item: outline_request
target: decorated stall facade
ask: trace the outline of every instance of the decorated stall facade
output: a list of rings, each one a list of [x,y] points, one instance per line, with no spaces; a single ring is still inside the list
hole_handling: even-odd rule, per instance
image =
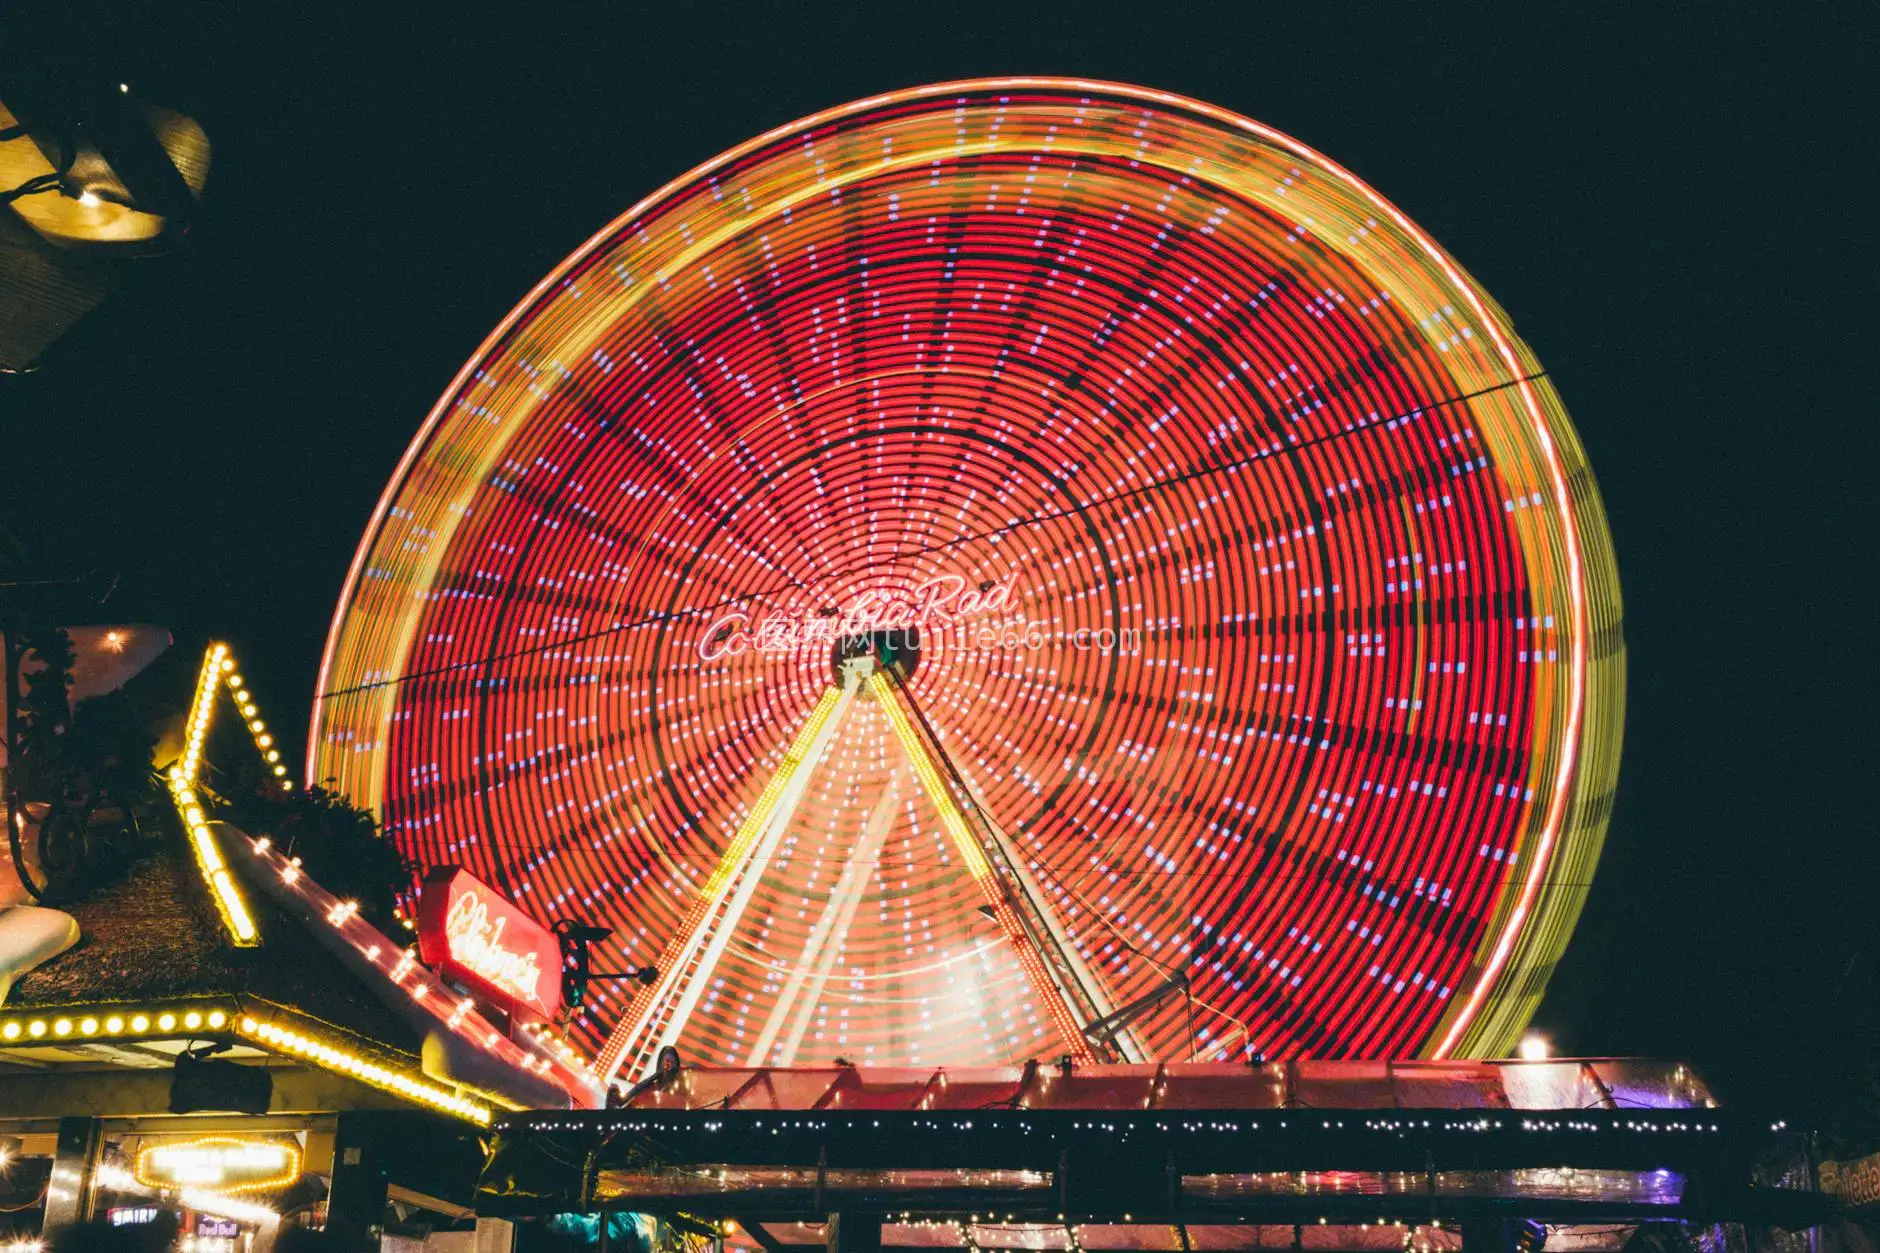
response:
[[[1793,1128],[1720,1107],[1690,1068],[1673,1062],[1598,1059],[1530,1062],[1330,1062],[809,1069],[667,1067],[610,1111],[503,1115],[477,1199],[479,1212],[522,1218],[566,1212],[655,1214],[711,1240],[754,1250],[920,1248],[1086,1250],[1519,1250],[1636,1251],[1668,1237],[1674,1246],[1787,1248],[1780,1233],[1821,1224],[1834,1210],[1806,1170],[1806,1142]]]
[[[577,1056],[475,970],[500,968],[515,985],[528,961],[509,962],[503,933],[521,934],[519,918],[490,935],[467,916],[425,938],[444,947],[434,973],[402,922],[396,940],[311,878],[294,852],[215,818],[219,802],[204,761],[217,712],[233,712],[247,728],[274,787],[293,788],[226,645],[204,654],[174,760],[164,771],[176,820],[169,834],[149,838],[124,875],[58,901],[8,907],[7,914],[62,919],[72,938],[22,964],[0,1006],[0,1146],[6,1146],[0,1238],[42,1239],[78,1222],[140,1221],[173,1212],[202,1249],[264,1250],[283,1223],[324,1226],[365,1239],[403,1214],[415,1228],[473,1223],[469,1203],[483,1129],[503,1110],[597,1106],[602,1086]]]

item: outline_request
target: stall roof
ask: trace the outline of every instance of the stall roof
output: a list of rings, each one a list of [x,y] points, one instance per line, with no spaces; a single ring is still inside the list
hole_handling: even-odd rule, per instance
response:
[[[1807,1226],[1833,1207],[1819,1193],[1773,1184],[1759,1164],[1798,1156],[1796,1132],[1717,1105],[1699,1077],[1677,1061],[1590,1058],[1582,1061],[1178,1063],[1090,1067],[735,1069],[682,1066],[631,1091],[622,1106],[607,1111],[514,1113],[500,1117],[480,1186],[478,1213],[520,1216],[613,1209],[795,1227],[842,1213],[885,1215],[882,1243],[920,1245],[933,1230],[952,1237],[996,1214],[1005,1231],[973,1239],[1057,1249],[1087,1226],[1109,1229],[1117,1248],[1165,1248],[1170,1226],[1242,1231],[1296,1225],[1432,1224],[1516,1217],[1557,1224],[1622,1223],[1693,1217]]]
[[[269,1054],[321,1068],[418,1105],[486,1124],[500,1107],[567,1107],[544,1043],[509,1040],[405,952],[261,842],[223,824],[213,824],[212,837],[249,887],[242,900],[259,943],[232,944],[209,899],[209,886],[177,841],[165,838],[123,876],[62,907],[77,921],[82,938],[74,948],[19,977],[0,1009],[0,1070],[16,1067],[167,1068],[191,1043],[227,1046],[224,1059],[261,1060]]]
[[[1571,1110],[1589,1109],[1703,1109],[1716,1104],[1704,1082],[1684,1063],[1646,1059],[1579,1059],[1539,1061],[1300,1061],[1257,1063],[1173,1063],[1140,1065],[899,1068],[837,1066],[826,1068],[743,1068],[683,1067],[667,1078],[642,1084],[631,1092],[626,1107],[650,1110],[964,1110],[994,1108],[1046,1110],[1250,1110],[1317,1108],[1347,1110],[1446,1109]]]
[[[0,988],[0,1064],[33,1067],[71,1063],[146,1068],[168,1064],[195,1040],[241,1057],[267,1052],[316,1066],[409,1101],[487,1124],[497,1107],[559,1107],[599,1105],[604,1086],[577,1055],[546,1033],[515,1032],[485,1016],[472,998],[422,967],[414,950],[388,937],[360,916],[357,902],[341,900],[312,880],[299,859],[210,816],[199,788],[205,747],[223,695],[237,710],[265,770],[293,789],[226,643],[212,642],[204,653],[174,761],[163,772],[182,830],[157,842],[132,870],[67,906],[80,943]]]
[[[422,1036],[372,997],[361,997],[357,980],[330,959],[307,930],[270,903],[256,902],[266,942],[261,948],[236,948],[228,945],[186,854],[166,838],[123,877],[61,907],[79,923],[82,938],[73,949],[18,978],[6,1000],[4,1010],[78,1009],[91,1004],[168,1001],[183,998],[245,995],[287,1006],[416,1061],[422,1045]]]

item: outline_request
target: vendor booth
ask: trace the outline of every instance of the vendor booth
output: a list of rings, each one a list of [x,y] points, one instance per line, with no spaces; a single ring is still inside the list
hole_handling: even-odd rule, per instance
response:
[[[598,1106],[603,1088],[584,1062],[501,992],[534,963],[478,929],[476,884],[453,880],[439,889],[466,898],[455,928],[438,930],[436,970],[423,963],[415,935],[394,940],[313,880],[297,856],[210,816],[202,756],[218,695],[226,691],[246,722],[261,726],[226,648],[217,644],[204,659],[178,759],[166,771],[178,829],[149,839],[125,873],[50,905],[7,905],[0,918],[23,944],[9,958],[0,1018],[0,1244],[38,1245],[74,1224],[176,1224],[185,1249],[265,1253],[284,1226],[322,1227],[361,1242],[475,1227],[471,1193],[486,1127],[503,1111]]]

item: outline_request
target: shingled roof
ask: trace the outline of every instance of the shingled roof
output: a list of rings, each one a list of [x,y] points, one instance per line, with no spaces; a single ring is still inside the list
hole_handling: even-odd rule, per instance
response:
[[[20,977],[7,998],[7,1008],[77,1008],[88,1004],[212,995],[247,995],[282,1005],[416,1059],[422,1044],[416,1029],[389,1011],[319,945],[305,927],[258,893],[251,904],[264,939],[260,947],[238,948],[230,944],[180,840],[166,835],[122,876],[93,890],[82,899],[60,905],[78,921],[83,937],[73,949]]]

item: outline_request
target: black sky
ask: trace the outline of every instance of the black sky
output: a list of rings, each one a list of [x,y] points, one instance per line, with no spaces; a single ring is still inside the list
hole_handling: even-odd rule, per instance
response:
[[[664,182],[754,133],[858,96],[927,81],[1001,73],[1077,74],[1187,93],[1280,127],[1360,174],[1446,245],[1502,303],[1554,376],[1584,438],[1612,520],[1626,600],[1630,685],[1624,768],[1609,844],[1587,912],[1540,1018],[1569,1051],[1690,1056],[1730,1095],[1768,1096],[1812,1038],[1837,1030],[1842,970],[1875,930],[1873,423],[1875,30],[1862,6],[1325,6],[1302,3],[581,5],[226,3],[114,6],[96,29],[100,54],[141,97],[191,112],[216,144],[209,203],[182,255],[155,264],[25,378],[0,379],[0,511],[43,563],[120,570],[119,613],[169,624],[192,647],[212,633],[232,640],[278,725],[303,724],[320,649],[342,576],[380,490],[428,407],[481,338],[533,282],[612,216]]]

